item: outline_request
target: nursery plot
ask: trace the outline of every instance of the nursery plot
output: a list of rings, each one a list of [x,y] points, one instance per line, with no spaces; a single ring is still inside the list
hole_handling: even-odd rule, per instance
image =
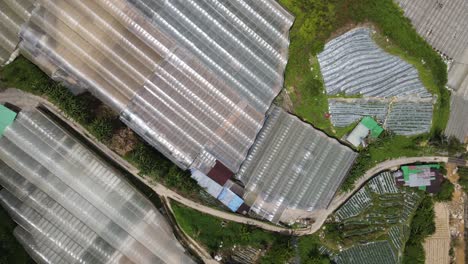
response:
[[[334,39],[326,44],[323,52],[318,55],[326,90],[329,95],[334,95],[343,92],[348,95],[354,95],[359,94],[368,97],[380,97],[385,98],[394,97],[398,97],[402,98],[411,95],[415,95],[422,98],[432,97],[431,95],[422,84],[419,78],[418,72],[413,66],[399,58],[385,52],[372,40],[370,28],[356,28]]]

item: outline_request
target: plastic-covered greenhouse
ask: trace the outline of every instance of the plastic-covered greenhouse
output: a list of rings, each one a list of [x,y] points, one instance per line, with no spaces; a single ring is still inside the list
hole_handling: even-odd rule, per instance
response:
[[[36,0],[0,0],[0,66],[8,62],[14,52],[15,51],[20,40],[19,35],[21,27],[29,18],[34,7],[33,5]]]
[[[211,166],[217,159],[234,172],[238,170],[263,123],[265,113],[282,87],[289,43],[288,34],[294,18],[274,0],[72,0],[63,1],[38,0],[29,21],[21,30],[20,51],[56,80],[62,81],[76,93],[88,90],[121,114],[121,120],[151,144],[182,168]]]
[[[297,220],[288,215],[288,210],[300,210],[306,212],[326,208],[329,204],[357,156],[357,153],[309,125],[301,121],[296,117],[287,113],[278,107],[274,107],[247,158],[236,177],[246,185],[244,198],[247,205],[251,205],[251,210],[263,217],[273,222]]]
[[[14,123],[7,127],[0,141],[0,184],[5,188],[0,191],[0,203],[4,206],[19,225],[13,233],[37,263],[192,263],[191,259],[184,254],[184,250],[175,238],[170,227],[163,217],[146,198],[125,181],[119,173],[102,161],[81,144],[38,111],[32,112],[21,112]]]

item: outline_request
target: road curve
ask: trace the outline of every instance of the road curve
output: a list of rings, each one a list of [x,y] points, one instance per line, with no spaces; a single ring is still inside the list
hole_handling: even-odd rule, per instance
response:
[[[300,216],[315,218],[315,222],[310,228],[304,229],[292,229],[279,226],[253,219],[244,216],[215,209],[195,202],[182,196],[170,189],[154,181],[147,177],[139,175],[139,170],[118,155],[91,135],[80,125],[72,121],[64,115],[62,111],[46,100],[44,98],[25,93],[16,89],[8,89],[0,93],[0,102],[8,102],[24,109],[31,109],[36,107],[41,104],[56,115],[82,135],[89,139],[92,144],[99,149],[115,162],[120,165],[155,191],[158,195],[178,202],[188,207],[204,213],[230,221],[254,226],[268,231],[286,234],[292,234],[300,236],[313,234],[321,227],[329,215],[335,211],[370,179],[374,176],[383,171],[393,169],[405,164],[409,164],[417,162],[448,162],[448,157],[407,157],[385,161],[368,170],[356,183],[352,191],[346,193],[338,194],[332,201],[327,209],[313,212]]]

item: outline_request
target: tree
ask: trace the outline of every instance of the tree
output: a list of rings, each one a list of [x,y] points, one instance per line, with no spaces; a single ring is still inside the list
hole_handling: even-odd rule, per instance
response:
[[[450,201],[452,199],[452,195],[454,190],[454,186],[450,181],[446,180],[442,183],[440,191],[434,196],[434,200],[440,202]]]

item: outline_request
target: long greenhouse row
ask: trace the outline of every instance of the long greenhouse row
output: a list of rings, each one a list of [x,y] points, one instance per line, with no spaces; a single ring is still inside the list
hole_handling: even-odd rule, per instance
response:
[[[397,57],[384,52],[374,41],[371,36],[371,30],[368,28],[357,28],[346,33],[334,39],[326,44],[323,52],[318,55],[318,57],[327,93],[330,95],[335,95],[341,93],[348,95],[362,95],[368,97],[379,97],[383,98],[396,97],[405,97],[411,95],[416,95],[422,98],[432,97],[431,95],[424,87],[419,78],[418,71],[410,64]]]
[[[337,140],[330,138],[322,132],[303,122],[278,107],[273,107],[265,124],[247,158],[236,177],[245,184],[246,193],[244,197],[247,204],[251,205],[253,211],[265,218],[274,222],[291,220],[288,215],[288,209],[297,209],[307,211],[326,208],[355,160],[357,154],[347,147],[340,144]]]
[[[289,42],[288,33],[294,18],[275,1],[180,0],[162,1],[139,0],[135,1],[76,0],[64,1],[38,0],[29,21],[19,32],[21,53],[34,62],[53,78],[64,83],[76,93],[88,90],[119,113],[122,121],[183,169],[187,169],[202,156],[206,158],[205,165],[219,160],[233,172],[238,170],[263,123],[265,113],[283,86],[283,72],[286,65]],[[17,13],[22,12],[17,7],[15,0],[7,0],[8,6]]]
[[[16,237],[37,263],[192,263],[173,234],[170,226],[149,200],[136,190],[114,169],[110,167],[39,111],[20,112],[15,121],[5,129],[0,141],[0,184],[5,188],[0,191],[0,202],[19,225],[14,232]]]

